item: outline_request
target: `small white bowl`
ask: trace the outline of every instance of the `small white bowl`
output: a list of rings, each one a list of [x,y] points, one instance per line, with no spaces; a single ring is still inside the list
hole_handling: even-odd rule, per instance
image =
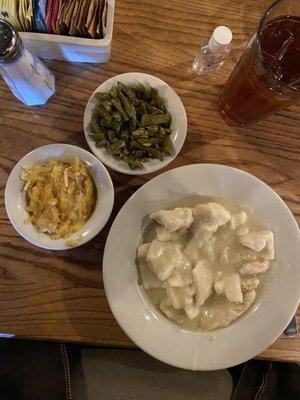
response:
[[[185,110],[181,100],[175,91],[164,81],[152,75],[135,72],[121,74],[111,78],[104,82],[94,91],[87,104],[84,115],[84,131],[87,142],[92,151],[104,164],[112,169],[125,174],[134,175],[141,175],[154,172],[163,168],[176,158],[184,143],[187,131],[187,119]],[[105,148],[97,148],[89,135],[91,133],[89,125],[94,107],[96,103],[94,98],[95,93],[109,91],[119,81],[125,84],[134,84],[141,83],[145,85],[149,85],[157,89],[161,97],[166,99],[167,109],[172,118],[171,130],[172,129],[171,139],[173,143],[175,151],[174,155],[165,157],[163,161],[152,159],[144,163],[143,169],[131,170],[124,161],[116,159],[108,154]]]
[[[66,244],[70,240],[79,241],[72,247],[77,247],[89,241],[99,233],[106,223],[112,211],[114,200],[114,189],[112,181],[108,172],[101,162],[97,158],[87,151],[81,148],[72,145],[64,144],[51,144],[36,149],[24,156],[14,167],[7,181],[5,192],[5,205],[8,216],[12,224],[18,233],[28,241],[33,244],[40,247],[51,250],[64,250],[72,248]],[[23,191],[24,183],[21,179],[22,169],[30,164],[42,164],[51,159],[53,160],[72,161],[77,155],[87,166],[97,189],[97,199],[94,211],[89,219],[80,230],[66,239],[51,239],[49,235],[38,231],[32,224],[24,222],[29,215],[25,210],[26,203],[25,192]]]

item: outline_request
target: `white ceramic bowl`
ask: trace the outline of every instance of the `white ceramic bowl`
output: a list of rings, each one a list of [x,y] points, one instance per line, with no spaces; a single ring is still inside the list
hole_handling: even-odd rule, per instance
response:
[[[55,250],[65,250],[71,248],[67,245],[67,241],[79,238],[77,245],[72,247],[79,246],[87,242],[99,233],[106,223],[112,211],[114,200],[114,188],[109,174],[104,166],[97,158],[87,151],[81,148],[72,145],[64,144],[51,144],[36,149],[24,156],[14,167],[7,181],[5,192],[5,206],[9,218],[16,231],[27,240],[35,245],[46,249]],[[98,192],[96,205],[93,213],[89,219],[80,230],[66,239],[59,239],[55,240],[51,239],[49,235],[39,232],[32,224],[24,222],[29,217],[25,209],[26,201],[23,189],[24,183],[21,179],[21,174],[24,167],[30,164],[42,164],[51,159],[56,160],[69,161],[73,160],[77,155],[88,167],[90,173],[94,181]]]
[[[187,129],[187,119],[184,107],[179,97],[176,93],[167,83],[156,77],[148,74],[133,72],[121,74],[111,78],[104,82],[94,91],[87,104],[84,115],[84,131],[87,142],[93,153],[108,167],[122,173],[132,175],[140,175],[154,172],[165,167],[178,155],[185,141]],[[94,94],[98,92],[104,92],[110,90],[112,86],[116,85],[118,81],[127,84],[133,84],[140,83],[151,86],[158,89],[159,93],[166,101],[168,111],[172,117],[172,123],[171,127],[172,131],[171,137],[175,151],[174,155],[165,157],[163,161],[153,159],[145,162],[143,169],[131,170],[124,161],[116,159],[108,154],[105,149],[96,147],[93,140],[89,136],[90,132],[89,125],[91,118],[93,109],[95,105]]]
[[[300,240],[298,227],[289,209],[274,191],[259,179],[245,172],[227,166],[208,164],[197,164],[177,168],[160,175],[143,185],[126,203],[117,216],[112,226],[106,242],[103,263],[103,275],[106,294],[113,314],[125,333],[143,350],[164,362],[182,368],[196,370],[213,370],[226,368],[243,362],[257,355],[274,342],[290,321],[298,306],[300,294]],[[174,324],[161,315],[149,302],[137,281],[138,276],[135,262],[136,250],[141,241],[141,233],[150,213],[167,207],[175,201],[194,195],[209,195],[226,198],[234,202],[252,206],[256,214],[275,234],[275,243],[276,259],[266,277],[264,286],[253,307],[240,318],[227,327],[209,332],[193,332],[187,331]],[[211,341],[212,334],[216,340]]]

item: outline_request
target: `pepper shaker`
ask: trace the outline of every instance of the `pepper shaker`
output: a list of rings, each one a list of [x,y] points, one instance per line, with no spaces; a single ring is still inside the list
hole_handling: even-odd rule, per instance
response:
[[[11,90],[14,95],[27,106],[35,106],[44,104],[55,94],[55,77],[49,70],[37,57],[32,54],[25,48],[19,35],[7,21],[0,19],[0,73]]]

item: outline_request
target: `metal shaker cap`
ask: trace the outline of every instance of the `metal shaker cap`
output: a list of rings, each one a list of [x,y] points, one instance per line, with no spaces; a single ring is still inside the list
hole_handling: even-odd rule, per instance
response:
[[[21,53],[23,48],[22,46],[22,42],[19,35],[15,29],[6,21],[0,18],[0,64],[4,64],[13,62],[18,58]]]

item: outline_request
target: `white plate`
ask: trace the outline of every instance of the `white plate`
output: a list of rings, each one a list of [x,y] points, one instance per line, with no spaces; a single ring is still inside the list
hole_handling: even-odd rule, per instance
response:
[[[95,91],[90,98],[87,104],[84,115],[84,131],[87,142],[93,153],[107,166],[119,172],[132,175],[140,175],[154,172],[165,167],[178,155],[185,141],[187,129],[187,119],[184,107],[179,97],[176,93],[167,83],[156,77],[148,74],[133,72],[118,75],[109,79],[101,84]],[[163,161],[153,159],[144,163],[144,168],[136,170],[131,170],[124,161],[116,159],[109,155],[104,148],[97,148],[89,135],[91,132],[89,128],[89,124],[91,119],[93,109],[96,103],[93,97],[96,92],[104,92],[110,90],[112,86],[116,85],[118,81],[127,84],[133,84],[140,83],[151,86],[158,89],[159,93],[166,101],[168,111],[172,117],[172,123],[171,127],[172,131],[171,137],[176,153],[172,156],[165,157]]]
[[[29,153],[18,162],[13,169],[7,181],[5,192],[5,206],[9,218],[16,231],[27,240],[35,245],[46,249],[55,250],[60,250],[71,249],[66,244],[68,240],[79,238],[77,245],[72,247],[79,246],[87,242],[99,233],[106,223],[111,213],[114,201],[114,188],[109,174],[104,166],[97,158],[87,151],[78,147],[66,144],[53,144],[38,148]],[[51,239],[49,235],[39,232],[32,224],[24,222],[29,217],[25,209],[26,203],[25,194],[23,190],[24,183],[21,179],[21,174],[24,167],[30,164],[41,164],[51,159],[56,160],[69,161],[73,160],[76,155],[85,162],[94,181],[98,192],[96,205],[93,213],[89,219],[80,230],[66,239],[59,239],[55,240]]]
[[[182,167],[163,173],[142,186],[125,204],[114,221],[106,242],[103,263],[104,286],[110,307],[117,321],[128,336],[143,350],[162,361],[181,368],[196,370],[213,370],[226,368],[243,362],[257,355],[273,343],[283,331],[297,309],[300,295],[300,239],[297,224],[288,208],[275,192],[263,182],[248,173],[227,166],[208,164],[196,164]],[[266,277],[264,286],[254,306],[240,318],[228,327],[209,332],[190,332],[180,328],[162,316],[149,302],[143,294],[143,290],[137,284],[137,270],[135,264],[136,249],[141,240],[141,232],[148,219],[148,215],[154,211],[167,207],[175,201],[194,195],[209,195],[226,198],[234,202],[252,206],[258,218],[262,219],[275,233],[275,243],[276,259]],[[212,334],[216,340],[211,341]]]

